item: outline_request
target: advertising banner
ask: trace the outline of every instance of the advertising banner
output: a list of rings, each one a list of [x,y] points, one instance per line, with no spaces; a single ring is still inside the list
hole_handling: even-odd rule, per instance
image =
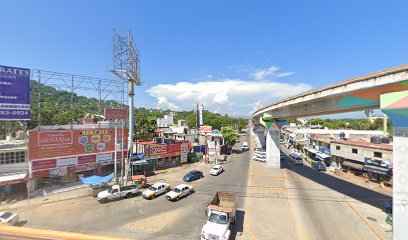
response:
[[[49,177],[53,177],[66,176],[68,172],[66,167],[60,167],[53,169],[49,171]]]
[[[81,164],[91,163],[95,163],[96,161],[96,155],[81,155],[83,156],[78,156],[78,162],[79,166]]]
[[[167,151],[167,146],[150,146],[150,154],[151,156],[165,154]]]
[[[187,157],[188,153],[189,145],[188,143],[182,143],[181,146],[181,153],[180,162],[182,163],[186,163],[187,161]]]
[[[212,126],[200,126],[199,132],[202,133],[211,133],[212,131]]]
[[[4,66],[0,65],[0,120],[30,120],[30,71],[29,69]]]
[[[76,130],[46,131],[29,131],[29,155],[30,161],[38,159],[54,158],[59,157],[83,155],[96,154],[106,152],[114,152],[114,129],[108,128],[102,129]],[[128,138],[128,129],[124,129],[125,134],[124,138]],[[121,130],[117,132],[121,136]]]
[[[92,163],[88,164],[78,165],[74,167],[74,171],[76,172],[80,172],[92,170],[96,168],[97,168],[97,164],[95,163]]]
[[[32,171],[46,169],[57,168],[56,159],[47,159],[49,160],[45,160],[35,161],[31,162],[32,166]]]
[[[74,156],[76,157],[61,158],[57,159],[57,167],[70,166],[79,164],[78,163],[78,157]]]
[[[105,119],[108,120],[128,120],[128,110],[126,109],[105,109]]]
[[[208,143],[207,141],[208,151],[210,155],[212,154],[215,154],[216,150],[216,142],[214,141],[209,141]]]
[[[96,155],[96,162],[99,163],[107,161],[111,161],[113,160],[112,155],[111,153],[108,153],[104,154],[100,154]]]

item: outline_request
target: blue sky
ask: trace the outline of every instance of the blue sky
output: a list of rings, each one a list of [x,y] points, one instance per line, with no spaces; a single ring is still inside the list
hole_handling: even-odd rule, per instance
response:
[[[136,106],[141,106],[191,110],[197,98],[210,110],[233,115],[245,116],[258,107],[297,93],[364,74],[407,63],[408,20],[406,16],[407,2],[399,1],[103,1],[2,1],[0,44],[1,48],[0,65],[17,66],[106,78],[114,78],[108,70],[112,67],[112,28],[131,29],[141,55],[141,71],[144,85],[137,89]]]

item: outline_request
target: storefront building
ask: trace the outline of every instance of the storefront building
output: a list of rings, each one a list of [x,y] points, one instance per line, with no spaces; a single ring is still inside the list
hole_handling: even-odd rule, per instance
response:
[[[21,199],[26,198],[28,175],[27,148],[27,144],[25,140],[11,140],[9,141],[1,141],[0,144],[0,203],[4,201],[8,201],[14,199]]]
[[[109,121],[105,125],[97,124],[88,124],[74,125],[72,130],[70,125],[58,130],[51,129],[44,127],[40,130],[35,130],[29,131],[29,165],[30,169],[29,174],[31,184],[30,191],[34,191],[37,186],[47,185],[47,183],[73,182],[78,180],[80,176],[101,175],[110,175],[114,170],[115,148],[115,132],[114,128],[109,127]],[[126,146],[126,142],[128,133],[128,129],[123,130],[124,135],[122,139],[122,130],[118,129],[117,140],[124,139],[123,148],[121,142],[116,146],[117,158],[119,163],[123,162],[122,156],[127,157]]]
[[[143,153],[147,164],[140,165],[138,170],[140,170],[146,173],[150,173],[157,170],[169,168],[179,166],[184,163],[187,163],[187,156],[191,149],[191,145],[189,141],[183,141],[185,140],[178,141],[174,139],[167,143],[157,143],[153,141],[140,141],[136,143],[138,153]]]
[[[368,173],[374,178],[380,179],[381,178],[390,178],[392,171],[392,144],[376,143],[363,141],[347,140],[336,140],[331,142],[331,150],[332,154],[341,165],[343,169],[360,172]]]

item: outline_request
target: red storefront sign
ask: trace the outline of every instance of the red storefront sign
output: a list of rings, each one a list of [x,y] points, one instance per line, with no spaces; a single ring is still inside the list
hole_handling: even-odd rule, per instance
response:
[[[40,171],[32,172],[32,178],[44,178],[49,177],[49,172],[51,171],[47,170],[44,170]]]
[[[181,149],[181,144],[171,144],[167,146],[167,152],[179,152]]]
[[[96,161],[96,155],[81,155],[83,156],[78,156],[78,165],[82,164],[91,163],[95,163]]]
[[[57,159],[50,159],[46,160],[34,161],[31,162],[32,166],[32,171],[46,169],[56,168],[57,165],[56,160]]]
[[[59,131],[29,131],[29,153],[30,161],[38,159],[43,159],[61,157],[95,154],[114,151],[114,137],[115,139],[114,129],[108,128],[103,128],[99,129],[90,129],[66,131],[67,130]],[[128,129],[124,129],[124,138],[127,139],[128,135]],[[118,130],[118,138],[121,138],[121,129]]]
[[[200,126],[199,132],[202,133],[207,133],[212,132],[212,126]]]
[[[117,119],[118,120],[127,120],[128,118],[128,110],[126,109],[105,109],[105,119],[113,120]]]
[[[151,157],[152,155],[156,155],[165,154],[167,151],[167,146],[163,145],[164,146],[150,146],[150,153]]]
[[[79,165],[75,166],[74,169],[75,172],[79,172],[91,170],[95,169],[97,166],[97,164],[95,163],[89,163],[91,164],[87,164]]]

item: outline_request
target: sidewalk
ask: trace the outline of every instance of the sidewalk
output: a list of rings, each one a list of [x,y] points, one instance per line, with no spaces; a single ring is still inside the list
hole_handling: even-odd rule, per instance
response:
[[[88,186],[89,185],[81,184],[80,185],[65,187],[66,188],[51,189],[48,193],[46,189],[46,195],[41,194],[41,191],[36,191],[34,196],[31,196],[30,199],[21,200],[14,203],[13,204],[1,205],[0,208],[1,211],[7,210],[11,210],[23,207],[34,205],[46,204],[78,198],[92,196],[92,192]]]
[[[284,171],[281,169],[266,168],[263,162],[252,161],[254,145],[253,136],[251,136],[250,156],[250,169],[249,173],[247,197],[245,201],[245,205],[246,213],[244,226],[245,232],[237,239],[296,239],[296,234],[293,221],[291,206],[286,193],[286,185]]]

